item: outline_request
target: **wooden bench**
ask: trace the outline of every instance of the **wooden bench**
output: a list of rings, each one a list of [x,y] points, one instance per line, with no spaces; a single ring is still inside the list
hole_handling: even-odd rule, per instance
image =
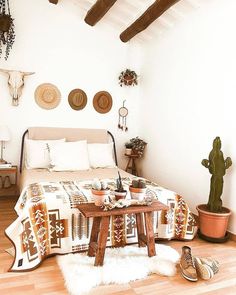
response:
[[[95,266],[102,266],[103,264],[108,234],[110,222],[110,217],[114,215],[132,214],[136,214],[136,222],[138,237],[138,241],[139,247],[147,246],[148,256],[151,257],[156,255],[155,246],[155,242],[153,228],[152,216],[152,212],[157,211],[163,210],[167,210],[170,208],[158,201],[154,201],[151,205],[147,206],[132,206],[124,208],[116,209],[109,211],[103,211],[103,209],[97,206],[92,203],[85,203],[76,206],[86,218],[93,217],[93,224],[90,239],[89,247],[88,252],[88,256],[93,257],[95,256]],[[144,224],[145,222],[146,236],[144,233]],[[143,214],[144,216],[144,222],[143,219]]]

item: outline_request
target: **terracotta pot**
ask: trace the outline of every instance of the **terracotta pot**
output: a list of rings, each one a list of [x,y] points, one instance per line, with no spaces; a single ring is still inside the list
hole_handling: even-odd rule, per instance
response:
[[[116,201],[120,200],[121,199],[125,199],[126,195],[127,195],[127,191],[125,190],[121,192],[120,192],[116,190],[115,189],[114,193]]]
[[[132,85],[134,78],[132,75],[124,75],[124,81],[125,85]]]
[[[132,149],[128,148],[126,148],[125,153],[127,155],[131,155],[132,153]]]
[[[110,193],[110,190],[109,189],[103,190],[95,190],[93,189],[91,190],[93,195],[95,205],[98,206],[102,206],[106,198]]]
[[[143,201],[144,197],[145,199],[146,193],[146,188],[135,188],[131,186],[129,188],[131,196],[131,199],[135,199],[141,201]]]
[[[200,232],[204,235],[208,237],[221,239],[221,238],[225,237],[227,229],[229,217],[231,213],[230,209],[223,207],[223,212],[221,213],[214,213],[207,210],[207,205],[205,204],[201,204],[196,207],[197,211],[198,209],[199,218],[199,222]]]
[[[8,32],[10,28],[11,24],[11,19],[10,15],[4,14],[0,14],[0,31],[4,32]]]

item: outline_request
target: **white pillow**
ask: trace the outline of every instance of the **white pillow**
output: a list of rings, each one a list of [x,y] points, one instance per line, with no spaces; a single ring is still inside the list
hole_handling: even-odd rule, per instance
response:
[[[88,144],[88,151],[89,157],[90,167],[95,168],[106,168],[104,167],[111,168],[116,167],[116,165],[113,156],[113,143],[103,144],[95,143],[97,144]]]
[[[25,157],[25,165],[27,169],[42,168],[48,168],[50,164],[50,158],[48,149],[47,144],[49,145],[49,148],[61,142],[65,142],[65,137],[64,139],[54,140],[36,140],[26,139],[25,144],[25,152],[26,150]]]
[[[68,171],[83,170],[87,170],[91,167],[89,165],[88,152],[87,143],[86,139],[81,141],[71,142],[63,142],[59,143],[56,145],[52,146],[51,151],[50,149],[51,165],[53,166],[53,170],[56,171]]]

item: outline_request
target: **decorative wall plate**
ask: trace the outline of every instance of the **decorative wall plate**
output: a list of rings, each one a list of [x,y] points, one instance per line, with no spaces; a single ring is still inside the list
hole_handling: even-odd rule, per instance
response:
[[[94,109],[98,112],[103,114],[109,112],[112,107],[113,101],[112,102],[112,97],[108,92],[104,91],[99,91],[101,92],[96,93],[93,99],[93,103]]]
[[[34,94],[36,103],[42,108],[45,109],[51,109],[56,108],[59,104],[61,100],[61,94],[59,90],[55,85],[48,83],[42,83],[44,84],[40,84],[36,89]]]
[[[68,99],[69,105],[70,105],[72,109],[77,110],[81,110],[86,106],[87,102],[87,96],[85,92],[83,90],[79,89],[73,89],[69,94]]]

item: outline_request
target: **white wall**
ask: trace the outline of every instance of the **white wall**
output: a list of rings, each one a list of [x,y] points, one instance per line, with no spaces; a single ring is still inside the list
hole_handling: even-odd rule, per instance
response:
[[[122,166],[123,145],[126,139],[137,135],[138,129],[137,125],[138,87],[127,89],[121,88],[118,83],[118,74],[128,66],[139,72],[139,61],[137,48],[121,42],[116,34],[106,25],[99,24],[95,27],[91,27],[85,24],[83,12],[71,1],[62,1],[57,5],[50,4],[47,0],[41,1],[23,0],[19,1],[15,0],[11,3],[11,11],[15,21],[16,40],[8,60],[4,60],[3,55],[0,61],[0,68],[28,71],[36,71],[34,75],[25,78],[25,85],[19,106],[15,107],[11,105],[11,99],[7,86],[7,77],[0,73],[0,124],[8,125],[12,134],[12,140],[6,144],[6,149],[4,155],[7,160],[18,164],[19,157],[21,136],[28,126],[52,126],[98,128],[105,128],[113,132],[117,140],[120,162]],[[34,102],[34,90],[40,84],[46,82],[53,83],[61,90],[62,100],[59,106],[53,110],[43,110]],[[105,90],[110,92],[113,98],[113,108],[108,114],[99,114],[93,108],[92,101],[96,91]],[[78,111],[72,110],[69,105],[67,99],[69,92],[75,88],[82,88],[88,96],[88,103],[85,109]],[[128,122],[129,132],[125,133],[117,130],[118,118],[118,110],[124,99],[126,99],[126,106],[129,110]]]
[[[148,43],[146,50],[146,55],[141,73],[142,77],[141,113],[142,119],[142,135],[148,142],[145,158],[143,162],[143,172],[145,176],[183,195],[194,212],[197,204],[207,202],[210,184],[210,175],[207,169],[201,165],[201,159],[207,158],[212,146],[212,142],[215,136],[220,136],[222,141],[222,149],[225,156],[231,156],[234,165],[228,170],[224,180],[223,204],[233,211],[229,228],[231,232],[236,233],[236,184],[235,180],[236,174],[236,118],[235,114],[236,104],[236,40],[235,36],[236,20],[235,16],[236,6],[236,0],[223,1],[219,0],[207,2],[187,15],[184,21],[177,22],[174,27],[165,32],[161,38]]]

